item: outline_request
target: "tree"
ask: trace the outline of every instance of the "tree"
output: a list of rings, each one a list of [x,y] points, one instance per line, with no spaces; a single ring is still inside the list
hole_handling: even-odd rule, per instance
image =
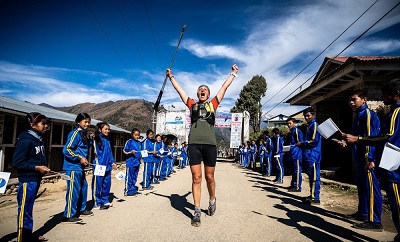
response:
[[[261,109],[262,107],[260,102],[262,97],[264,97],[267,89],[267,85],[266,80],[263,76],[256,75],[245,85],[241,91],[237,100],[234,107],[230,110],[232,113],[237,112],[242,112],[246,110],[250,113],[250,125],[253,129],[254,133],[260,131],[260,127],[261,115],[262,114]]]

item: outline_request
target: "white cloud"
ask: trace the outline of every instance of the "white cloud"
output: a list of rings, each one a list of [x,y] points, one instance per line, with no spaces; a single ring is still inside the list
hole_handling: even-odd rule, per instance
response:
[[[353,1],[342,1],[329,0],[314,2],[315,5],[308,4],[287,9],[286,16],[278,16],[274,19],[255,19],[247,38],[238,43],[222,45],[215,45],[198,41],[193,39],[185,41],[187,45],[182,46],[192,53],[201,58],[213,58],[217,57],[230,59],[234,62],[240,59],[240,66],[239,77],[235,79],[234,83],[229,89],[226,96],[236,99],[245,82],[251,79],[253,75],[263,75],[267,80],[268,88],[264,102],[274,95],[298,73],[304,66],[300,66],[287,73],[280,72],[282,67],[296,61],[307,63],[311,60],[342,32],[369,6],[374,2],[361,0]],[[298,87],[317,71],[324,57],[336,55],[356,37],[369,27],[393,6],[398,2],[394,0],[379,2],[369,11],[325,53],[301,75],[298,77],[272,100],[264,105],[263,111],[267,111]],[[376,55],[391,50],[400,48],[398,40],[373,39],[375,40],[362,39],[363,41],[354,45],[343,54],[350,55]],[[398,13],[385,19],[367,34],[370,34],[386,28],[400,21]],[[213,79],[204,79],[214,88],[218,88],[222,83],[226,75],[221,75]],[[255,11],[259,12],[270,7],[265,5],[257,8],[253,7],[248,11]],[[275,115],[282,110],[278,107],[271,112]],[[302,107],[284,108],[284,111],[303,108]],[[223,105],[232,107],[234,103],[232,101]],[[193,91],[192,85],[185,84],[185,87]],[[312,82],[308,82],[303,88],[307,87]],[[218,81],[210,83],[210,80]]]

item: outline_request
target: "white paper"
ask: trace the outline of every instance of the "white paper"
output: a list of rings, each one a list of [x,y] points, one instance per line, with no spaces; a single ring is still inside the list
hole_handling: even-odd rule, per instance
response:
[[[287,152],[290,151],[290,145],[286,146],[283,146],[283,152]]]
[[[173,156],[177,156],[179,154],[177,152],[173,152]]]
[[[114,176],[119,180],[121,180],[125,178],[125,173],[121,171]]]
[[[106,166],[102,165],[97,165],[95,166],[94,175],[97,176],[104,176],[106,171]]]
[[[329,118],[326,120],[317,127],[318,132],[326,139],[327,139],[335,133],[335,132],[340,131],[336,124],[333,122],[331,118]]]
[[[148,151],[146,150],[141,150],[141,155],[143,158],[148,157]]]
[[[0,172],[0,194],[5,192],[9,178],[11,173],[7,172]]]
[[[400,164],[400,148],[388,142],[385,145],[381,159],[379,167],[391,171],[397,170],[399,168]]]
[[[163,154],[164,153],[164,149],[162,148],[159,150],[160,154]]]

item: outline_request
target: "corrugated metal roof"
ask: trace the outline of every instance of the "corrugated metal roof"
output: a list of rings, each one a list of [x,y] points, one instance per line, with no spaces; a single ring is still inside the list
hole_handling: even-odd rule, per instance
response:
[[[330,59],[341,62],[345,63],[349,58],[354,59],[352,60],[365,61],[371,61],[382,60],[386,60],[399,59],[400,57],[398,56],[346,56],[342,56],[340,57],[335,57],[337,58],[331,57],[329,57]]]
[[[26,101],[22,101],[6,97],[0,95],[0,107],[5,109],[20,112],[26,114],[32,112],[38,112],[42,114],[51,119],[55,119],[69,123],[75,123],[76,114],[73,114],[46,107],[28,102]],[[124,129],[118,127],[114,125],[110,124],[110,129],[116,131],[126,133],[131,133]],[[101,120],[91,119],[92,123],[95,124]]]

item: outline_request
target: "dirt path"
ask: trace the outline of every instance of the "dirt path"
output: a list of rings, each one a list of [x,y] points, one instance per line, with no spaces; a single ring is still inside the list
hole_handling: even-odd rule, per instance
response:
[[[384,210],[383,217],[384,233],[362,231],[352,228],[352,221],[346,219],[341,215],[356,212],[357,198],[355,191],[344,191],[328,185],[322,185],[321,206],[309,206],[301,204],[300,199],[308,195],[307,180],[303,184],[303,191],[299,194],[288,193],[285,187],[289,186],[290,178],[286,176],[284,184],[278,185],[271,183],[272,178],[262,177],[259,173],[241,168],[233,163],[218,163],[216,173],[218,206],[216,215],[211,217],[206,215],[207,203],[207,189],[203,181],[202,208],[202,226],[196,229],[189,224],[193,209],[190,183],[191,177],[189,169],[179,170],[166,181],[157,185],[154,191],[142,191],[142,195],[135,197],[123,197],[124,182],[113,177],[111,190],[114,206],[108,210],[100,211],[96,209],[94,217],[84,218],[83,224],[60,224],[65,203],[66,181],[60,180],[54,183],[44,183],[39,190],[40,197],[36,200],[34,210],[34,230],[38,230],[52,241],[124,241],[267,241],[391,241],[395,235],[389,212]],[[0,204],[0,241],[9,241],[15,239],[17,206],[15,196],[2,196],[0,201],[5,201]],[[138,180],[141,180],[141,171]],[[91,180],[90,174],[87,181]],[[114,175],[119,171],[113,171]]]

